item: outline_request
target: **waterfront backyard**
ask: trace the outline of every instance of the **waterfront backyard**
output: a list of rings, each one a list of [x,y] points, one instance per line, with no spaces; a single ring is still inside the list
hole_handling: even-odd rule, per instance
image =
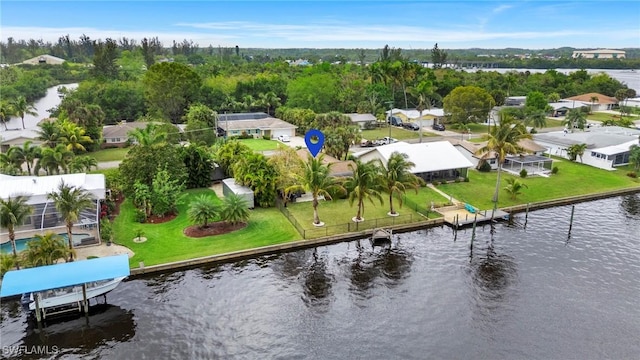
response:
[[[420,222],[439,217],[437,213],[430,211],[431,202],[437,207],[447,205],[450,200],[426,187],[417,192],[407,191],[403,208],[394,200],[394,205],[400,217],[388,217],[388,196],[383,195],[383,204],[366,202],[364,215],[365,221],[356,225],[351,219],[356,215],[357,209],[355,202],[352,207],[346,199],[338,199],[331,201],[321,201],[318,210],[321,221],[326,225],[322,227],[313,226],[313,210],[311,202],[289,203],[283,213],[276,208],[257,208],[252,210],[248,224],[245,228],[225,234],[199,238],[190,238],[183,234],[184,229],[192,224],[186,215],[190,202],[199,195],[204,194],[217,197],[211,189],[188,190],[178,208],[178,216],[168,222],[156,224],[135,222],[135,209],[128,199],[122,204],[119,216],[114,221],[115,242],[130,248],[136,255],[130,259],[130,265],[135,268],[142,262],[147,266],[267,246],[293,241],[396,225]],[[556,159],[553,164],[559,168],[558,173],[548,178],[540,177],[518,178],[528,186],[514,201],[503,189],[507,179],[514,176],[503,173],[498,207],[505,207],[582,195],[595,194],[613,190],[640,187],[640,179],[628,178],[626,168],[613,171],[600,170],[587,165]],[[458,200],[482,210],[493,208],[491,200],[495,188],[496,172],[484,173],[473,170],[469,172],[470,181],[437,185],[438,189]],[[141,243],[134,242],[138,229],[143,232],[148,241]]]

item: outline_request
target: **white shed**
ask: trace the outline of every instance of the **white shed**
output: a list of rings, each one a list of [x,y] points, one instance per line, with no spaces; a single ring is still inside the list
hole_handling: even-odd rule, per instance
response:
[[[235,178],[228,178],[223,180],[222,179],[223,187],[223,195],[226,196],[230,194],[235,194],[245,199],[248,205],[248,208],[253,209],[255,205],[254,204],[254,192],[250,188],[236,183]]]

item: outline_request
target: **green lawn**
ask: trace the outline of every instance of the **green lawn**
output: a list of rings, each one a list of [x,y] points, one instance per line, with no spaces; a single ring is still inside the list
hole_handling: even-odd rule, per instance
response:
[[[87,155],[93,156],[99,162],[103,162],[123,160],[128,152],[129,148],[113,148],[109,149],[105,149],[90,153]]]
[[[378,200],[373,204],[366,200],[364,215],[365,221],[357,224],[351,220],[357,214],[357,203],[350,205],[347,199],[337,199],[330,201],[321,201],[318,210],[320,219],[326,225],[318,228],[313,225],[313,208],[311,202],[291,203],[287,208],[292,216],[305,233],[305,238],[311,238],[387,226],[417,222],[426,220],[421,214],[427,214],[431,201],[439,205],[446,203],[446,199],[429,188],[421,188],[418,194],[413,191],[407,191],[407,196],[409,200],[404,202],[403,207],[399,206],[398,200],[394,198],[394,209],[401,215],[397,217],[388,216],[389,208],[387,194],[383,194],[383,205]],[[436,213],[428,213],[428,218],[436,218],[440,216]]]
[[[259,139],[255,139],[240,139],[239,141],[246,145],[255,151],[260,151],[275,150],[282,146],[287,146],[276,140],[271,140]]]
[[[415,139],[419,138],[419,131],[408,130],[401,128],[391,126],[391,137],[395,138],[399,140],[410,139]],[[363,139],[371,140],[380,139],[389,136],[389,127],[384,127],[371,130],[362,130],[361,135]],[[423,131],[423,137],[440,136],[429,132]]]
[[[590,120],[601,121],[612,120],[616,121],[620,119],[620,115],[619,114],[615,114],[599,112],[594,112],[594,113],[587,115],[587,119]],[[631,116],[632,121],[633,120],[637,120],[639,118],[636,116]],[[629,118],[629,117],[625,115],[625,117]]]
[[[563,122],[564,121],[555,119],[547,118],[546,120],[546,124],[545,128],[564,127]]]
[[[227,234],[202,238],[188,238],[183,233],[183,229],[191,225],[186,215],[189,202],[202,193],[215,197],[215,193],[209,189],[188,190],[182,204],[178,206],[179,214],[177,218],[169,222],[160,224],[141,224],[134,221],[134,208],[130,200],[126,200],[121,206],[120,214],[114,221],[115,242],[131,249],[136,255],[129,260],[132,267],[138,267],[141,260],[146,266],[247,249],[297,240],[301,238],[299,234],[286,218],[275,208],[252,210],[248,226],[243,229]],[[147,241],[143,243],[132,242],[137,229],[143,229]]]
[[[579,195],[591,194],[609,190],[640,186],[640,179],[633,179],[627,176],[625,170],[608,171],[599,169],[579,163],[573,163],[567,160],[560,160],[554,159],[554,166],[559,167],[559,173],[548,178],[538,177],[517,178],[528,186],[516,200],[512,200],[503,188],[506,184],[506,179],[513,176],[503,172],[498,207],[504,207]],[[481,209],[490,209],[494,206],[491,200],[495,187],[497,172],[482,173],[472,169],[469,173],[470,182],[455,183],[437,186],[439,189],[459,200],[470,204]]]

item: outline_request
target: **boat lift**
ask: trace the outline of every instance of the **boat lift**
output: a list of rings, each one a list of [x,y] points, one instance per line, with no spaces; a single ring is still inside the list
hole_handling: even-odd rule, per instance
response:
[[[37,267],[10,271],[5,274],[0,289],[0,297],[13,296],[30,293],[34,294],[36,320],[40,322],[46,315],[47,308],[40,306],[38,293],[61,288],[77,286],[82,286],[82,303],[85,313],[88,313],[87,283],[129,276],[130,272],[128,255],[119,255]]]

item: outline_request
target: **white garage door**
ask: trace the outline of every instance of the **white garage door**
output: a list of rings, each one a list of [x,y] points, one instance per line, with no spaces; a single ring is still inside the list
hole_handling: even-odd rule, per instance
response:
[[[275,129],[271,131],[272,137],[273,139],[277,139],[279,135],[287,135],[291,137],[295,136],[294,129]]]

